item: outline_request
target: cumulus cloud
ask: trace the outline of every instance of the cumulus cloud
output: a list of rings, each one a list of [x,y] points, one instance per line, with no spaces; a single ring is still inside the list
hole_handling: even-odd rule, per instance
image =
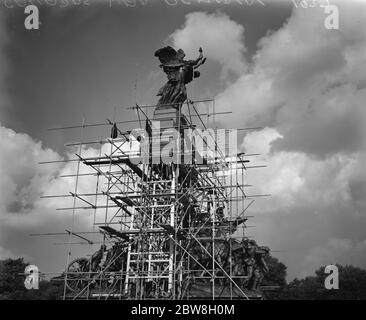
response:
[[[329,30],[324,27],[325,14],[322,8],[294,9],[290,18],[278,31],[270,33],[259,42],[259,48],[253,60],[251,71],[243,75],[218,96],[217,107],[223,110],[235,108],[234,116],[226,118],[226,123],[237,126],[258,124],[276,126],[284,136],[282,141],[278,141],[277,149],[302,151],[319,156],[324,156],[341,151],[354,151],[361,147],[364,133],[362,117],[364,113],[363,101],[365,100],[366,59],[360,53],[366,49],[366,37],[362,23],[366,17],[366,6],[360,4],[339,2],[341,23],[340,30]],[[244,114],[241,119],[237,114]]]
[[[287,264],[290,278],[308,275],[315,269],[319,267],[316,263],[325,263],[327,259],[320,260],[321,253],[329,249],[329,245],[323,245],[328,239],[335,238],[348,239],[349,242],[358,242],[365,237],[364,231],[366,227],[365,205],[366,193],[366,176],[363,169],[363,165],[366,154],[362,150],[348,154],[338,153],[324,159],[311,156],[305,152],[293,151],[278,151],[272,148],[282,137],[276,129],[269,128],[249,134],[244,138],[243,145],[251,151],[259,150],[262,154],[255,159],[255,164],[267,164],[268,168],[248,170],[246,182],[255,186],[250,191],[254,194],[271,194],[271,198],[258,200],[251,208],[251,213],[255,216],[254,221],[256,228],[250,230],[250,235],[254,235],[259,241],[271,244],[273,250],[281,250],[276,255]],[[351,251],[344,250],[337,253],[332,263],[353,263],[358,266],[366,265],[365,255],[361,255],[355,260],[356,254],[350,254]],[[333,257],[334,250],[324,257]]]
[[[0,148],[1,152],[0,161],[0,173],[1,177],[0,184],[0,231],[0,247],[6,245],[6,251],[2,251],[2,255],[11,256],[18,254],[23,254],[23,252],[12,252],[13,246],[8,244],[9,237],[14,230],[22,230],[42,223],[42,218],[40,218],[45,212],[39,208],[36,204],[39,198],[47,188],[49,182],[53,179],[59,168],[56,164],[41,168],[38,164],[38,162],[49,158],[60,159],[60,156],[50,149],[44,149],[40,142],[36,142],[29,136],[25,134],[19,134],[10,129],[0,126]]]
[[[271,144],[278,139],[283,137],[276,129],[267,127],[262,130],[251,132],[245,136],[242,144],[242,148],[249,153],[253,150],[257,152],[265,155],[269,153],[271,148]]]
[[[69,194],[75,190],[77,167],[77,161],[62,161],[76,159],[75,153],[79,154],[85,158],[95,157],[100,154],[109,154],[111,145],[105,144],[101,145],[101,151],[97,147],[71,148],[62,156],[53,150],[44,147],[40,141],[36,141],[27,134],[18,133],[13,130],[0,125],[0,216],[0,259],[22,257],[40,267],[42,272],[62,272],[66,262],[68,238],[64,230],[72,228],[76,232],[91,231],[95,230],[92,222],[103,223],[106,217],[106,209],[88,210],[75,210],[75,215],[69,209],[73,207],[74,198]],[[106,191],[107,179],[102,176],[84,174],[96,173],[89,167],[81,164],[79,168],[79,176],[76,194],[92,194]],[[93,246],[72,246],[72,257],[78,257],[93,253],[98,249],[99,233],[87,235],[89,239],[97,243]],[[59,236],[50,236],[30,237],[30,234],[43,234],[46,233],[65,233]],[[80,199],[76,199],[75,207],[91,207]],[[136,148],[136,143],[123,144],[122,150]],[[106,197],[99,196],[97,205],[106,206]],[[94,195],[82,197],[94,205],[96,199]],[[107,219],[111,219],[115,213],[112,208],[107,215]],[[41,196],[60,196],[65,195],[67,197],[59,197],[41,198]],[[58,161],[42,164],[38,162]],[[100,188],[96,189],[97,178]],[[54,243],[63,244],[55,247]]]
[[[0,148],[1,152],[0,163],[0,171],[2,178],[0,181],[0,189],[2,190],[0,198],[0,209],[2,212],[17,213],[26,213],[33,209],[34,202],[42,193],[47,184],[57,172],[58,166],[52,165],[42,168],[38,165],[38,161],[42,161],[42,159],[53,159],[57,160],[61,157],[50,149],[44,149],[40,142],[36,142],[29,136],[25,134],[19,134],[10,129],[0,126]]]
[[[261,171],[249,170],[247,180],[249,184],[255,184],[255,193],[273,194],[270,199],[258,201],[251,211],[256,215],[257,227],[250,231],[256,238],[274,244],[274,249],[281,250],[280,258],[288,265],[290,278],[305,270],[308,275],[318,266],[306,262],[316,253],[332,249],[331,245],[322,245],[330,239],[346,239],[347,243],[363,243],[366,220],[365,212],[366,182],[363,166],[365,155],[365,112],[364,103],[366,96],[365,78],[366,60],[364,54],[366,47],[365,23],[366,19],[366,5],[359,2],[344,2],[337,2],[340,12],[340,30],[327,30],[324,26],[325,13],[322,8],[294,8],[291,16],[279,30],[270,32],[258,42],[258,50],[246,72],[217,96],[216,107],[219,111],[234,110],[223,121],[229,127],[251,127],[259,125],[267,126],[265,129],[247,134],[244,138],[242,148],[249,153],[262,153],[252,161],[261,164],[265,163],[269,166]],[[348,262],[363,266],[366,262],[363,254],[357,260],[346,250],[341,250],[335,259],[342,263]],[[317,263],[326,262],[318,259]]]
[[[263,203],[260,207],[261,212],[269,212],[279,209],[285,209],[290,212],[299,206],[310,207],[310,203],[317,203],[324,206],[333,204],[351,199],[349,192],[349,180],[361,166],[360,155],[356,154],[349,156],[338,154],[325,160],[309,157],[305,152],[283,151],[271,151],[271,146],[283,137],[274,128],[266,128],[260,131],[248,134],[244,139],[243,144],[247,150],[258,150],[261,154],[254,160],[259,163],[265,163],[269,166],[260,172],[249,172],[248,175],[249,182],[254,184],[259,193],[268,193],[272,194],[271,201],[265,202],[268,206]]]
[[[66,260],[65,246],[54,247],[53,242],[67,242],[67,237],[56,238],[30,238],[29,234],[36,233],[63,232],[71,227],[72,219],[71,211],[57,211],[56,208],[62,208],[73,207],[73,197],[40,199],[45,195],[69,195],[69,191],[74,191],[76,178],[60,176],[76,174],[76,162],[62,162],[40,165],[39,162],[75,158],[73,149],[63,157],[54,151],[44,147],[40,141],[36,141],[26,134],[18,133],[10,129],[0,126],[0,191],[0,259],[22,256],[29,261],[35,263],[45,271],[54,271],[61,270]],[[77,212],[74,219],[75,225],[75,230],[84,230],[92,226],[93,213],[91,209],[90,212]],[[84,176],[79,181],[77,193],[90,193],[95,192],[95,177]],[[99,152],[95,148],[82,149],[83,156],[88,157],[96,156]],[[91,170],[82,167],[80,173],[87,173]],[[80,248],[74,248],[73,254],[80,254]],[[86,205],[78,200],[75,206]],[[101,212],[97,212],[97,216],[101,215]],[[103,206],[103,201],[98,202]]]
[[[186,20],[184,25],[173,33],[170,37],[174,47],[179,48],[183,48],[188,57],[192,57],[196,56],[199,47],[203,47],[204,52],[208,59],[218,62],[222,68],[222,76],[224,77],[231,73],[235,75],[241,75],[246,69],[246,63],[244,57],[246,49],[244,45],[244,27],[232,20],[226,14],[219,12],[212,14],[208,14],[204,12],[194,12],[186,15]]]

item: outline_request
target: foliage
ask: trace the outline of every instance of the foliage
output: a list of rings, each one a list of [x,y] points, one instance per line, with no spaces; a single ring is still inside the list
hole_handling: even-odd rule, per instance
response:
[[[281,289],[278,293],[276,299],[291,299],[314,300],[333,300],[366,299],[366,270],[349,265],[343,266],[337,265],[339,272],[339,289],[327,290],[324,285],[326,276],[330,275],[324,272],[325,266],[323,266],[315,271],[315,276],[309,276],[301,280],[295,279]]]
[[[262,284],[264,286],[278,286],[282,287],[286,285],[286,283],[287,267],[275,257],[270,256],[266,258],[266,262],[268,266],[269,270],[269,272],[265,274]]]
[[[28,265],[22,257],[17,259],[8,259],[0,261],[0,300],[52,300],[59,299],[62,295],[62,285],[58,283],[47,281],[40,281],[39,286],[39,290],[27,290],[24,285],[25,276],[24,275],[25,267]]]

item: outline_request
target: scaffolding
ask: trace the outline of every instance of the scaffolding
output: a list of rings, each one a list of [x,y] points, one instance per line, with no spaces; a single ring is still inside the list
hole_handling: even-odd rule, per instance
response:
[[[244,271],[244,262],[239,259],[243,246],[251,242],[246,234],[248,210],[257,197],[267,196],[247,193],[246,174],[248,169],[262,167],[249,165],[251,154],[237,152],[236,130],[215,130],[216,118],[229,112],[215,112],[215,99],[193,101],[188,100],[183,105],[162,107],[151,116],[147,116],[154,106],[134,106],[129,108],[131,113],[137,116],[137,120],[110,121],[94,124],[83,123],[78,126],[58,127],[49,130],[81,129],[81,141],[66,144],[67,147],[77,148],[76,158],[61,160],[67,162],[73,161],[76,165],[76,172],[62,176],[74,180],[74,191],[64,195],[46,195],[42,198],[71,198],[72,206],[57,209],[71,211],[72,221],[68,231],[48,235],[68,235],[68,252],[65,273],[53,279],[64,283],[64,299],[258,299],[262,296],[260,290],[248,290],[252,275]],[[105,137],[90,141],[85,138],[84,128],[93,128],[106,125],[109,133]],[[93,212],[92,220],[84,231],[75,229],[75,218],[81,211]],[[74,247],[79,245],[90,245],[90,255],[86,257],[74,257]],[[127,123],[139,126],[138,130],[121,131],[119,127]],[[99,146],[98,155],[87,156],[86,147]],[[87,192],[80,187],[82,178],[90,181]],[[57,161],[48,161],[41,164],[49,164]],[[237,130],[249,130],[258,128],[245,128]],[[202,106],[208,112],[200,112]],[[155,145],[154,138],[160,142]]]

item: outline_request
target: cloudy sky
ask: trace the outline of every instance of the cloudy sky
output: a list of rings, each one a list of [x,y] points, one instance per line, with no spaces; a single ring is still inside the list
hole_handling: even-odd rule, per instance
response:
[[[339,30],[327,30],[323,24],[327,16],[320,0],[314,8],[293,5],[298,1],[169,1],[135,1],[87,1],[82,5],[71,5],[72,1],[49,1],[49,5],[40,6],[41,29],[29,31],[24,28],[24,1],[0,1],[0,258],[23,256],[46,272],[63,270],[66,259],[66,246],[54,246],[55,239],[28,237],[33,232],[61,232],[70,225],[71,214],[54,209],[70,204],[57,199],[39,199],[44,194],[68,193],[73,190],[73,182],[58,176],[75,171],[75,164],[38,165],[40,161],[72,157],[72,150],[65,149],[64,144],[78,136],[79,132],[48,132],[47,127],[81,123],[83,116],[87,123],[102,122],[114,116],[120,121],[134,117],[125,107],[134,103],[151,104],[156,102],[155,94],[166,80],[153,53],[159,47],[169,44],[186,52],[188,57],[196,57],[198,47],[202,46],[208,59],[201,69],[201,77],[189,86],[189,95],[194,98],[216,97],[216,109],[234,113],[218,119],[220,126],[230,128],[262,126],[263,130],[251,131],[240,136],[240,148],[249,153],[261,153],[255,160],[256,164],[267,164],[268,168],[249,171],[248,178],[255,187],[252,193],[271,193],[272,197],[255,201],[251,212],[255,226],[248,231],[260,243],[271,247],[277,257],[287,265],[289,279],[310,274],[321,265],[333,263],[350,264],[366,267],[366,172],[362,165],[365,161],[366,39],[366,1],[329,1],[339,7]],[[93,139],[105,134],[107,129],[103,127],[86,133]],[[82,227],[91,216],[80,214],[76,222]],[[93,154],[97,151],[89,148],[83,152]]]

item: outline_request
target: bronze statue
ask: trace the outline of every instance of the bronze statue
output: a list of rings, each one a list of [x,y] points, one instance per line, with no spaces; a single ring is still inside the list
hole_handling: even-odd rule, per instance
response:
[[[187,98],[187,94],[185,85],[191,82],[194,78],[198,78],[200,74],[196,69],[203,64],[207,59],[203,57],[202,48],[199,49],[199,57],[195,60],[184,60],[185,54],[181,48],[177,52],[174,48],[167,46],[156,51],[155,56],[159,58],[161,64],[160,66],[167,75],[168,81],[159,91],[157,95],[161,97],[158,102],[155,111],[172,107],[178,109]]]

